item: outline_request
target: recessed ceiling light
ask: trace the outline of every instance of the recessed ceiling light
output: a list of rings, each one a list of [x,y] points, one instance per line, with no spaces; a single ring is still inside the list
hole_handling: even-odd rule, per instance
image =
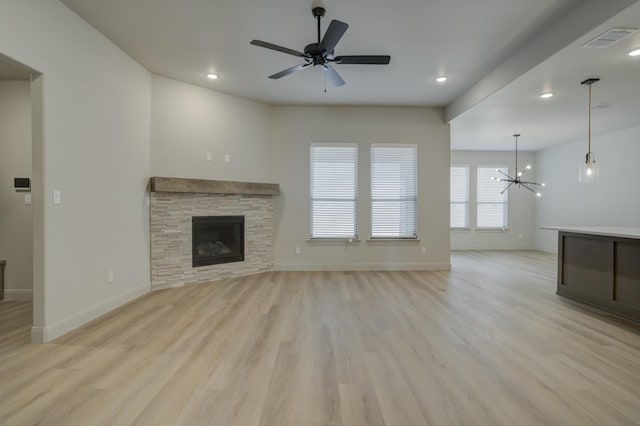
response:
[[[640,56],[640,49],[636,49],[631,51],[626,55],[633,57]]]
[[[207,72],[206,77],[212,80],[218,79],[220,77],[216,74],[214,73],[208,73]]]
[[[554,96],[554,93],[550,92],[546,92],[542,94],[541,93],[540,98],[545,99],[546,99],[550,98]]]
[[[439,83],[443,83],[449,80],[447,76],[439,76],[435,78],[435,81]]]

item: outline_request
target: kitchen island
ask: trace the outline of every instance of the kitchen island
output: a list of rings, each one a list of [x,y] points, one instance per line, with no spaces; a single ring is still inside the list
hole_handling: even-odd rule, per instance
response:
[[[640,323],[640,228],[604,227],[577,227],[545,226],[541,229],[557,230],[559,234],[558,241],[558,261],[557,294],[571,298],[626,317]]]

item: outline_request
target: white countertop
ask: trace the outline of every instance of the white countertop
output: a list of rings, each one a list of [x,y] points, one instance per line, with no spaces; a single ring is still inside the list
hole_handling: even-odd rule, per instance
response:
[[[561,231],[562,232],[569,232],[587,234],[606,236],[624,238],[640,239],[640,228],[628,227],[588,227],[552,226],[542,226],[541,229]]]

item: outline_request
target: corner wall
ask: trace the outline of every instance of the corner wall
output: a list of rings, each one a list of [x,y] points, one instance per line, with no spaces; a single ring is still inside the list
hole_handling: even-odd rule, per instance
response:
[[[159,76],[153,75],[151,81],[151,170],[153,176],[241,181],[253,181],[266,182],[270,180],[271,132],[271,107],[258,102],[252,101]],[[229,162],[225,162],[225,155],[229,155]]]
[[[593,138],[592,145],[600,171],[600,182],[593,184],[579,184],[578,179],[578,167],[582,164],[586,150],[586,141],[580,141],[550,148],[540,151],[536,154],[536,164],[538,168],[538,176],[546,180],[545,196],[538,205],[535,221],[535,247],[540,250],[557,253],[557,231],[541,230],[540,226],[607,226],[640,227],[640,199],[637,181],[638,162],[640,158],[640,126]]]
[[[334,107],[274,107],[272,169],[275,182],[280,183],[281,195],[275,198],[275,268],[283,270],[345,270],[368,269],[449,269],[449,184],[448,180],[450,148],[449,126],[443,121],[443,110],[430,108]],[[345,243],[321,244],[308,242],[309,234],[309,147],[311,143],[353,143],[358,145],[358,231],[360,242],[351,244]],[[387,242],[370,245],[367,240],[370,234],[370,147],[372,143],[418,144],[418,236],[420,243]],[[427,253],[421,254],[421,246],[425,247]],[[300,254],[296,254],[295,247],[300,247]]]
[[[16,192],[13,186],[13,178],[18,177],[32,178],[31,155],[31,114],[30,81],[0,81],[0,258],[7,261],[5,273],[5,300],[31,300],[33,285],[33,228],[32,205],[25,205],[25,195],[31,197],[32,192]]]

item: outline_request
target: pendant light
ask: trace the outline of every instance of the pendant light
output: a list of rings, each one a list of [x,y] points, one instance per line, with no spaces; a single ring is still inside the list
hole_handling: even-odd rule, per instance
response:
[[[508,184],[500,193],[500,195],[504,194],[512,185],[516,185],[519,188],[523,187],[528,190],[534,193],[539,197],[542,195],[541,192],[535,190],[530,186],[537,186],[544,187],[546,183],[541,183],[526,181],[522,179],[527,172],[532,169],[531,165],[527,165],[522,171],[518,172],[518,137],[522,136],[518,134],[514,134],[515,142],[515,177],[512,177],[499,169],[495,170],[503,176],[499,177],[491,177],[491,180],[497,181],[508,182]]]
[[[588,149],[585,158],[585,163],[579,167],[579,183],[597,183],[599,180],[599,168],[596,162],[594,154],[591,150],[591,121],[592,99],[592,85],[601,80],[598,78],[590,78],[581,82],[582,85],[589,85],[588,92],[589,93],[588,100]]]

